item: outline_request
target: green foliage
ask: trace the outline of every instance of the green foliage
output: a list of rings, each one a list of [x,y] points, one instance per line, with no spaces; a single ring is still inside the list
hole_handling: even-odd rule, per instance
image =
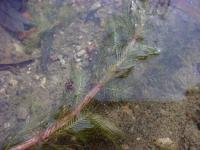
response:
[[[129,86],[135,86],[130,84],[129,80],[131,80],[130,75],[132,75],[135,64],[138,64],[141,60],[145,60],[150,57],[159,54],[159,50],[158,49],[148,45],[143,39],[145,39],[144,29],[145,23],[149,16],[149,15],[146,11],[146,6],[148,8],[147,1],[137,1],[133,4],[126,0],[123,4],[123,9],[121,14],[114,15],[112,18],[108,19],[105,29],[105,35],[103,39],[99,44],[100,46],[100,50],[98,56],[93,65],[92,72],[93,70],[92,79],[93,81],[97,81],[104,76],[109,75],[116,79],[109,82],[101,93],[96,98],[100,100],[105,98],[102,97],[106,97],[107,100],[113,100],[113,97],[119,99],[125,94],[127,95],[126,88],[127,82]],[[124,91],[122,93],[119,91]]]
[[[138,41],[135,36],[135,35],[143,32],[143,28],[145,21],[145,10],[143,7],[146,5],[138,5],[137,9],[137,13],[132,13],[136,10],[131,10],[126,7],[121,15],[116,15],[109,19],[106,25],[105,33],[106,32],[105,38],[101,41],[100,46],[101,44],[100,50],[93,66],[90,70],[84,70],[76,66],[75,62],[71,64],[70,78],[73,82],[73,88],[65,93],[66,100],[68,101],[65,103],[73,107],[83,99],[85,95],[90,89],[90,84],[93,84],[108,75],[115,79],[115,78],[119,80],[128,78],[131,73],[134,66],[136,62],[147,59],[151,56],[159,54],[159,52],[156,48],[149,46],[142,41]],[[73,119],[61,130],[58,133],[63,136],[67,133],[74,136],[82,143],[87,143],[96,136],[96,134],[100,135],[104,137],[113,143],[117,143],[117,139],[122,135],[122,132],[111,122],[106,119],[106,118],[99,115],[88,113],[83,113],[78,117]],[[115,82],[111,82],[111,84],[107,84],[105,89],[109,91],[110,90],[112,94],[120,94],[120,91],[122,91],[121,86],[116,86]],[[123,4],[129,7],[128,0]],[[92,77],[90,77],[89,71],[93,72],[91,73]],[[141,39],[143,37],[138,37]],[[135,40],[135,43],[132,42]]]
[[[158,54],[160,52],[157,49],[147,45],[147,44],[137,40],[145,37],[139,37],[138,35],[142,34],[145,21],[148,18],[145,15],[145,5],[146,1],[140,2],[137,4],[135,9],[131,8],[130,10],[130,5],[129,1],[124,1],[124,10],[122,14],[114,16],[108,20],[107,26],[105,31],[106,35],[99,45],[101,45],[100,50],[98,53],[98,56],[94,63],[92,68],[87,69],[83,70],[82,68],[77,67],[76,63],[72,62],[70,72],[69,81],[72,81],[72,87],[63,91],[65,91],[63,96],[64,104],[72,107],[72,108],[76,107],[90,90],[91,89],[91,85],[95,84],[100,80],[105,77],[112,77],[108,79],[114,79],[113,82],[107,84],[105,88],[106,92],[111,92],[111,95],[117,97],[121,98],[121,92],[126,90],[122,85],[118,86],[119,81],[123,79],[123,80],[128,79],[130,75],[135,64],[136,63],[141,60],[146,60],[150,56]],[[103,137],[110,141],[116,145],[118,139],[123,133],[111,122],[104,117],[102,117],[99,115],[89,113],[87,114],[82,113],[77,117],[75,117],[66,124],[65,127],[60,130],[55,134],[53,142],[49,141],[47,144],[50,142],[50,147],[54,147],[56,149],[63,149],[63,145],[68,145],[65,143],[60,144],[58,140],[60,136],[62,137],[68,135],[72,136],[82,143],[87,143],[96,137]],[[47,19],[49,14],[49,9],[47,6],[46,12],[38,18],[37,23],[40,25],[38,26],[40,30],[39,34],[41,38],[41,35],[48,30],[52,30],[57,24],[57,20],[53,23]],[[55,117],[60,118],[67,115],[68,111],[70,111],[69,107],[63,107],[62,112]],[[66,13],[66,9],[61,9],[61,16]],[[36,40],[36,44],[38,42],[40,38]]]
[[[88,74],[87,70],[85,70],[79,67],[74,63],[72,62],[68,81],[71,82],[72,82],[71,89],[69,89],[65,88],[63,98],[63,103],[66,105],[70,106],[74,108],[80,102],[87,92],[88,90],[88,85],[90,77]]]
[[[106,118],[96,114],[88,113],[84,113],[78,117],[73,119],[63,128],[57,132],[52,136],[50,140],[43,144],[40,148],[41,149],[46,149],[50,148],[55,149],[66,149],[74,147],[82,147],[86,144],[90,144],[94,142],[99,139],[114,144],[117,149],[121,148],[117,145],[119,138],[122,138],[123,134],[122,132],[116,125]]]
[[[94,125],[94,127],[99,129],[105,137],[106,137],[111,141],[116,142],[119,137],[122,137],[123,134],[121,130],[114,124],[109,120],[106,118],[99,115],[90,114],[88,117],[92,125]]]

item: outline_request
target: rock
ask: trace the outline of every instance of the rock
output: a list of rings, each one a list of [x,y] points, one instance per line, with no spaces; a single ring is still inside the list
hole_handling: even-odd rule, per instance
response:
[[[58,55],[58,58],[60,63],[62,67],[64,67],[66,63],[62,55]]]
[[[46,86],[45,88],[46,82],[47,81],[45,77],[43,77],[40,82],[40,87],[44,88],[45,90]]]
[[[31,74],[31,71],[29,70],[25,73],[30,74]]]
[[[23,53],[24,51],[24,50],[23,46],[19,43],[15,42],[14,44],[13,42],[13,45],[16,51],[19,52]]]
[[[75,62],[80,63],[78,62],[82,62],[82,59],[78,58],[75,58]]]
[[[8,95],[6,93],[6,89],[4,88],[0,88],[0,95],[3,96]]]
[[[82,51],[81,49],[78,53],[77,51],[77,57],[79,57],[83,56],[86,52],[84,49]]]
[[[137,137],[136,140],[139,141],[142,139],[139,137]]]
[[[62,35],[66,34],[65,33],[65,32],[61,30],[61,31],[58,32]]]
[[[4,128],[9,128],[11,126],[9,122],[5,122],[4,124]]]
[[[96,2],[91,6],[91,10],[94,10],[99,8],[100,6],[101,8],[101,3],[100,2]]]
[[[39,80],[40,78],[40,76],[36,74],[35,73],[34,78],[35,80]]]
[[[132,110],[130,109],[129,105],[125,105],[121,107],[122,111],[130,116],[134,115],[133,114]]]
[[[9,85],[13,87],[15,87],[18,83],[18,81],[14,79],[12,79],[9,81]]]
[[[177,150],[177,147],[175,143],[168,137],[164,138],[160,138],[155,141],[155,145],[159,147],[160,149],[171,150]]]

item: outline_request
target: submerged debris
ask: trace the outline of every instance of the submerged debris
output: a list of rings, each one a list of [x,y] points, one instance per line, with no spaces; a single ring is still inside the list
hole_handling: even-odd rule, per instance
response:
[[[34,25],[31,21],[28,14],[26,5],[28,0],[1,0],[0,3],[0,25],[6,29],[7,30],[16,33],[23,33],[31,29]],[[25,36],[21,34],[19,36],[22,38]]]
[[[48,31],[47,31],[44,33],[43,34],[40,45],[41,47],[41,68],[42,72],[47,73],[48,71],[48,65],[49,61],[50,53],[52,50],[52,44],[54,37],[54,29],[53,31],[54,27],[52,30]]]
[[[19,71],[17,69],[24,67],[34,62],[34,59],[30,58],[32,59],[30,59],[23,61],[14,63],[6,64],[0,64],[0,71],[6,71],[4,70],[11,71],[13,73],[15,73]]]

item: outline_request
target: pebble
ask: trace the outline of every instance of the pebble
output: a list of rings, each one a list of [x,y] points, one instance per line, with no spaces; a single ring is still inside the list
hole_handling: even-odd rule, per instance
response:
[[[193,90],[198,92],[200,89],[200,87],[199,86],[195,86],[194,88],[195,89]]]
[[[135,127],[131,127],[129,131],[131,133],[133,133],[135,131]]]
[[[31,72],[31,67],[28,67],[28,71],[25,73],[30,74]]]
[[[30,74],[31,74],[31,70],[30,72],[29,70],[25,73]]]
[[[5,122],[7,123],[4,123],[4,128],[9,128],[11,126],[9,122]]]
[[[45,77],[44,77],[41,79],[40,86],[41,87],[45,89],[46,88],[45,85],[46,85],[46,81],[47,81]]]
[[[175,143],[168,137],[164,138],[160,138],[155,141],[156,146],[157,146],[161,149],[172,150],[176,150],[177,148]]]
[[[0,95],[3,95],[1,96],[6,95],[6,89],[4,88],[0,88]]]
[[[86,52],[84,49],[78,52],[77,53],[77,57],[79,57],[83,56]]]
[[[137,137],[136,140],[139,141],[142,139],[139,137]]]
[[[64,35],[66,33],[63,31],[58,32],[62,35]]]
[[[40,76],[38,75],[34,75],[34,79],[37,80],[41,79],[40,78]]]
[[[92,58],[89,58],[89,61],[92,61]]]
[[[80,58],[75,58],[75,62],[79,63],[80,62],[83,60]]]
[[[80,40],[84,38],[83,37],[82,35],[78,37]]]
[[[23,52],[24,50],[21,44],[17,43],[13,43],[14,46],[16,51],[19,52]]]
[[[101,7],[101,3],[100,2],[96,2],[91,6],[91,10],[94,10],[100,7]]]
[[[9,85],[13,87],[15,87],[18,83],[18,81],[14,79],[12,79],[9,81]]]
[[[62,55],[58,55],[59,63],[60,61],[61,66],[64,66],[66,63]]]

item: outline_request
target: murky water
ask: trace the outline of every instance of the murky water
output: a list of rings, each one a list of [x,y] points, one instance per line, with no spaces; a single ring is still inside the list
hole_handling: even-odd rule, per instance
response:
[[[2,29],[0,30],[5,38],[0,37],[0,43],[4,49],[0,49],[0,92],[0,143],[8,144],[26,140],[31,138],[34,132],[43,130],[52,124],[56,119],[55,115],[59,110],[64,108],[68,111],[73,110],[95,86],[96,84],[103,83],[103,87],[94,98],[98,101],[119,101],[128,102],[149,100],[150,101],[166,102],[171,101],[180,101],[184,99],[186,90],[200,83],[200,25],[200,13],[198,9],[199,4],[198,0],[182,1],[178,0],[170,1],[150,1],[150,4],[144,5],[138,1],[104,0],[93,1],[91,0],[50,0],[44,1],[30,0],[28,6],[32,14],[32,19],[37,30],[29,37],[20,42]],[[142,31],[138,33],[138,27],[143,26]],[[132,40],[136,40],[136,44],[130,44]],[[134,37],[137,33],[138,37]]]

